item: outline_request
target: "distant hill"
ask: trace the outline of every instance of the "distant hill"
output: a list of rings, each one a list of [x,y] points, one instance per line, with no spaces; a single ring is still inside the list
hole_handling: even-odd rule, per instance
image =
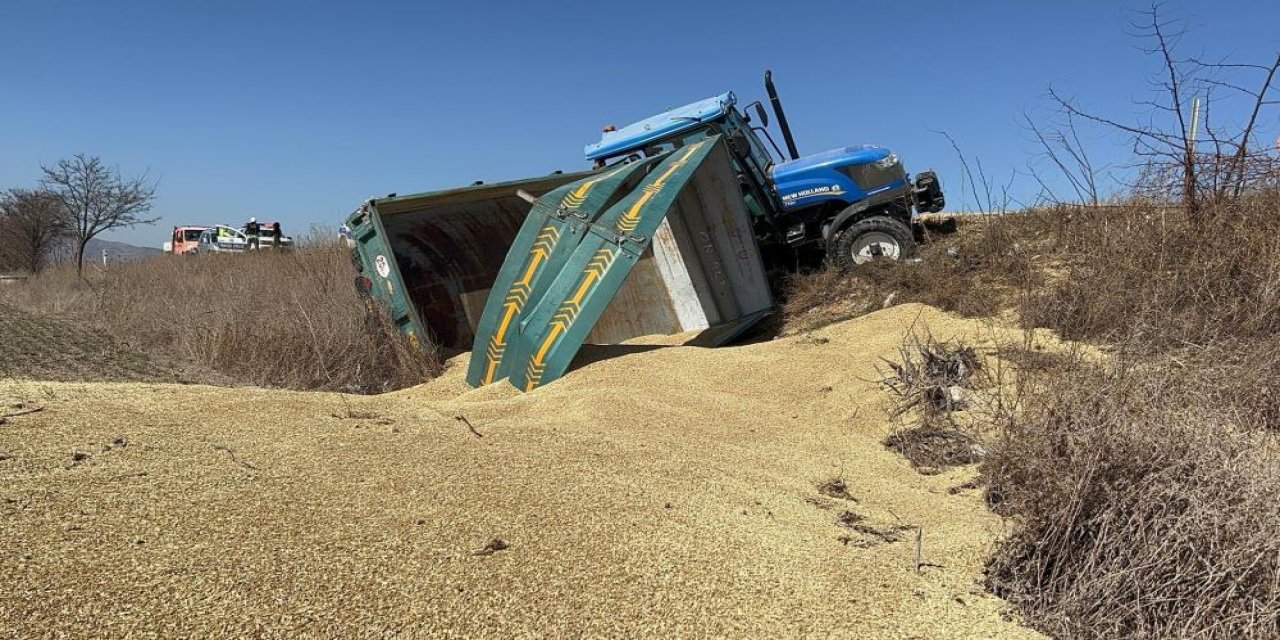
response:
[[[108,261],[114,262],[143,260],[163,254],[163,250],[157,247],[143,247],[121,242],[106,240],[94,238],[86,245],[85,256],[86,262],[101,263],[103,250],[107,252]],[[54,252],[54,262],[68,262],[74,260],[74,242],[69,242]]]
[[[143,247],[121,242],[94,239],[89,242],[86,248],[86,257],[92,256],[100,261],[103,249],[107,251],[108,259],[113,261],[120,260],[139,260],[161,255],[164,251],[158,247]]]

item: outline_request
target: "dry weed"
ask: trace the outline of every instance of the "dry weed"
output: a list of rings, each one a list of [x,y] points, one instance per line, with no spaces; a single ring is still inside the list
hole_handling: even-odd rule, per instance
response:
[[[407,344],[374,307],[356,294],[349,251],[339,244],[323,244],[288,252],[261,251],[245,255],[166,256],[148,261],[113,265],[80,282],[69,269],[51,269],[23,285],[5,289],[6,300],[27,309],[72,320],[100,330],[132,348],[205,365],[237,380],[259,385],[371,393],[416,384],[437,374],[439,365],[434,347],[414,348]]]
[[[782,285],[782,334],[800,333],[896,304],[918,302],[970,317],[990,316],[1021,305],[1027,291],[1042,286],[1050,253],[1044,242],[1051,236],[1043,230],[1056,222],[1044,212],[967,218],[959,223],[957,233],[937,238],[919,248],[919,262],[881,262],[864,265],[850,272],[828,269],[793,275]]]

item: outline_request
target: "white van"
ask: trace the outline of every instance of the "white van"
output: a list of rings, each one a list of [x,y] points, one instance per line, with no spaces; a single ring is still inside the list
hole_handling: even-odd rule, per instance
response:
[[[246,251],[247,241],[245,234],[241,231],[224,225],[217,225],[201,232],[197,246],[189,253],[242,253]]]

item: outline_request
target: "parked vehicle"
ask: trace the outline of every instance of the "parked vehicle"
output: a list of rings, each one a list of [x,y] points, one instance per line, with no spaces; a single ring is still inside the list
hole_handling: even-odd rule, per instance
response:
[[[243,231],[224,225],[219,225],[206,229],[200,234],[196,248],[188,252],[189,254],[204,253],[245,253],[247,246],[247,240]]]
[[[164,243],[163,248],[164,252],[180,255],[195,251],[198,245],[200,236],[208,227],[204,226],[174,226],[171,240]]]
[[[274,231],[281,223],[277,222],[259,222],[259,248],[269,248],[275,246]],[[282,248],[289,248],[293,246],[294,242],[293,238],[289,236],[282,236],[280,246]],[[240,232],[245,234],[245,228],[241,227]]]

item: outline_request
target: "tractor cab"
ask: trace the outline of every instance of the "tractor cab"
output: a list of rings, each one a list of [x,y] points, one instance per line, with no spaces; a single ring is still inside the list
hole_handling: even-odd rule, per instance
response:
[[[755,222],[757,236],[763,248],[821,247],[833,263],[847,267],[880,258],[900,259],[914,256],[914,235],[911,225],[915,213],[938,212],[946,204],[936,174],[924,171],[912,181],[898,155],[883,147],[868,145],[842,147],[800,158],[769,71],[764,82],[788,152],[784,154],[768,131],[769,117],[761,101],[752,102],[740,113],[735,93],[729,92],[674,109],[621,128],[606,127],[600,141],[585,148],[586,157],[598,168],[613,164],[632,162],[677,148],[711,135],[723,134],[728,141],[742,193]]]
[[[733,161],[748,208],[759,227],[771,225],[775,211],[781,210],[781,203],[770,186],[769,174],[776,160],[756,133],[761,132],[772,142],[767,130],[760,126],[753,127],[751,119],[736,109],[737,99],[733,92],[722,94],[653,116],[620,129],[606,127],[600,142],[585,147],[586,156],[598,168],[613,164],[633,162],[669,151],[712,135],[725,134],[734,155]],[[754,103],[762,124],[767,125],[767,117],[759,103]]]

